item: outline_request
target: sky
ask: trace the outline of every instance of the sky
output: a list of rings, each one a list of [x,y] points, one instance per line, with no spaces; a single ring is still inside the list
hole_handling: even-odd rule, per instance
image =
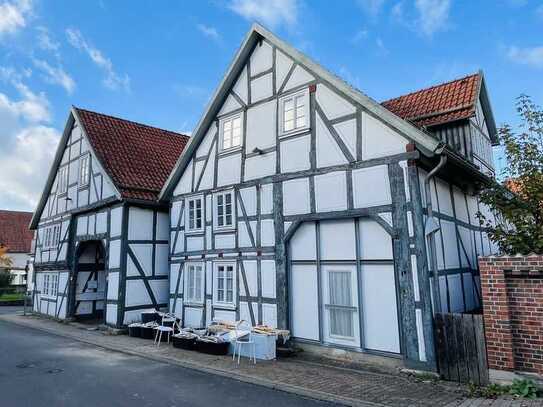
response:
[[[483,70],[497,124],[516,124],[515,98],[525,92],[538,104],[543,104],[543,1],[523,0],[203,0],[196,1],[124,0],[53,1],[39,0],[0,0],[0,209],[33,211],[41,193],[62,132],[72,105],[171,130],[190,134],[252,23],[257,21],[377,101],[381,101],[425,87]],[[504,163],[498,154],[497,167]]]

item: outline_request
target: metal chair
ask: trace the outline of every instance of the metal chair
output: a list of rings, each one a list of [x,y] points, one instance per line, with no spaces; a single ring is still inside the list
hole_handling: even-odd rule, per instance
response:
[[[166,313],[162,313],[161,324],[155,328],[156,330],[155,338],[154,342],[159,348],[163,332],[167,334],[167,342],[169,345],[170,338],[175,332],[175,326],[179,327],[176,316],[172,314]],[[167,325],[164,324],[167,323]],[[171,322],[171,327],[170,325]]]
[[[252,327],[247,321],[241,320],[235,326],[235,337],[233,340],[234,347],[233,358],[234,362],[236,355],[236,350],[238,355],[238,359],[237,363],[240,364],[240,359],[242,346],[249,346],[252,351],[251,353],[254,364],[256,364],[256,345],[254,341],[254,337],[252,331]],[[252,358],[249,356],[249,360]]]

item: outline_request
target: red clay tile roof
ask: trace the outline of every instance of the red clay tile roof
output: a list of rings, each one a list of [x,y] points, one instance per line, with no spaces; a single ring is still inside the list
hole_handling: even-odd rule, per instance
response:
[[[398,116],[413,123],[419,127],[432,126],[458,120],[470,118],[475,115],[475,111],[479,88],[481,80],[481,75],[478,73],[418,91],[382,102],[383,106]]]
[[[28,228],[32,217],[32,212],[22,212],[16,211],[0,210],[0,245],[8,247],[8,252],[17,253],[29,253],[31,248],[31,243],[34,233]]]
[[[162,188],[188,141],[189,137],[181,134],[82,109],[74,108],[95,152],[123,198],[156,201]]]

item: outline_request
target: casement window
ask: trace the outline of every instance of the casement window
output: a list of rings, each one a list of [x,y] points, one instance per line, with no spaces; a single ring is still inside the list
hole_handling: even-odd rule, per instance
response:
[[[58,194],[63,194],[67,192],[68,184],[68,166],[63,166],[65,167],[60,168],[58,174]]]
[[[192,303],[202,303],[204,295],[204,271],[202,263],[186,263],[185,280],[185,302]]]
[[[328,333],[331,337],[348,338],[355,338],[355,330],[354,319],[357,308],[353,300],[353,283],[352,272],[339,270],[328,270],[327,274],[328,282],[328,300],[325,306],[329,320],[328,327],[329,331]]]
[[[243,125],[242,120],[242,114],[240,113],[223,119],[222,118],[219,122],[220,142],[221,150],[227,150],[241,146],[242,138]]]
[[[186,227],[188,232],[199,232],[203,231],[204,225],[204,199],[202,195],[197,197],[192,197],[187,199],[186,206]]]
[[[215,228],[220,229],[233,228],[235,224],[234,211],[234,192],[232,191],[225,192],[214,194],[214,207]]]
[[[49,295],[49,279],[50,275],[48,273],[43,275],[43,289],[42,294],[45,295]]]
[[[60,241],[61,225],[59,224],[46,227],[43,232],[43,239],[42,248],[47,249],[56,248]]]
[[[90,166],[90,154],[87,154],[80,157],[79,162],[80,163],[79,170],[79,186],[81,187],[85,186],[89,184]]]
[[[58,275],[56,274],[52,274],[51,277],[50,296],[57,296],[58,290]]]
[[[235,276],[236,266],[235,262],[229,263],[221,263],[215,263],[214,284],[214,303],[220,306],[235,306],[236,300],[235,296],[236,290],[236,281]]]
[[[280,117],[281,135],[287,135],[307,130],[309,127],[309,93],[308,89],[303,90],[303,91],[283,97],[280,101]]]
[[[57,296],[58,292],[58,274],[56,273],[44,273],[43,276],[43,286],[42,295],[47,296]]]

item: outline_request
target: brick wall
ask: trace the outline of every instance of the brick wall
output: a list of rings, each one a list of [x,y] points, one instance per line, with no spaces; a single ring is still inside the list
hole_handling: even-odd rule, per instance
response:
[[[483,257],[479,259],[487,351],[489,368],[498,370],[536,373],[543,376],[543,255],[530,255],[528,256],[496,257]]]

